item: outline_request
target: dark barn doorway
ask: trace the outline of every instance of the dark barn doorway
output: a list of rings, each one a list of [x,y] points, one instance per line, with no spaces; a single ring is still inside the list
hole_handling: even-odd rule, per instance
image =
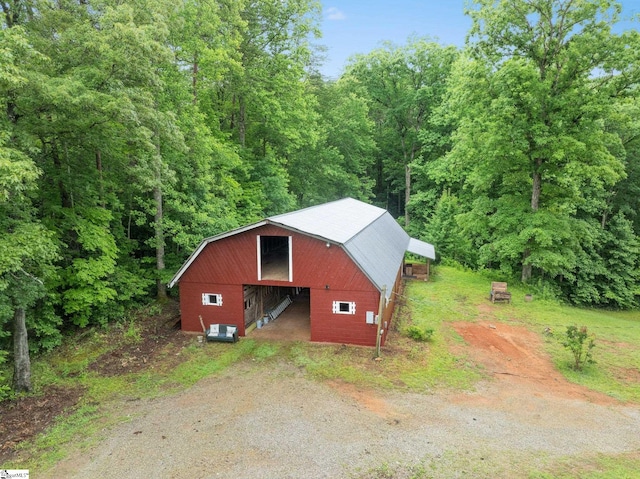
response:
[[[259,262],[260,266],[260,273],[259,280],[291,281],[291,237],[287,236],[259,236],[260,246],[259,250],[260,254]]]

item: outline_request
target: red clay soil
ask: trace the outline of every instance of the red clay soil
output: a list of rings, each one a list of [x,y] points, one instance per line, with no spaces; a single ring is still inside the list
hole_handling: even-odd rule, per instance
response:
[[[554,367],[549,357],[544,351],[544,347],[539,336],[524,327],[489,321],[476,322],[478,323],[462,322],[453,323],[454,328],[470,347],[465,349],[468,355],[500,383],[498,389],[502,395],[535,396],[549,395],[558,397],[585,400],[596,404],[615,404],[616,400],[608,396],[568,382]]]

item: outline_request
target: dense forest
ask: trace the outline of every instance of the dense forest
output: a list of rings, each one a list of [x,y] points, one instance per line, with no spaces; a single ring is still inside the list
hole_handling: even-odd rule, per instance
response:
[[[574,304],[621,308],[637,308],[640,295],[640,98],[640,36],[636,30],[614,33],[622,9],[613,0],[476,0],[467,8],[473,23],[464,48],[441,45],[430,38],[409,37],[404,45],[382,44],[378,50],[351,58],[339,80],[327,80],[319,72],[323,57],[320,3],[308,0],[1,0],[0,70],[0,363],[15,359],[15,390],[29,389],[27,353],[58,346],[65,332],[119,320],[138,304],[167,297],[166,283],[201,239],[278,213],[349,196],[387,208],[412,235],[435,244],[439,258],[473,268],[496,269],[496,276],[524,282]]]

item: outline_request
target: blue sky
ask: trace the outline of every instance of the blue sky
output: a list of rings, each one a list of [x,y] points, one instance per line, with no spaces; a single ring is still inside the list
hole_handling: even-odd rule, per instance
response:
[[[390,41],[399,45],[405,44],[410,35],[428,36],[441,43],[462,46],[472,21],[463,13],[465,0],[322,0],[323,7],[322,38],[317,42],[328,47],[326,63],[320,71],[327,77],[337,79],[351,54],[368,53],[380,46],[383,41]],[[640,0],[622,0],[624,18],[634,14],[640,14]],[[623,28],[631,28],[630,22],[624,22]],[[634,27],[638,28],[640,23],[636,23]]]

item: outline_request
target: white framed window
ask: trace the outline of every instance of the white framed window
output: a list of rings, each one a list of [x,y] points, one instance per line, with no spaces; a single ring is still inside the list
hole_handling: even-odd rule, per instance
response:
[[[202,304],[205,305],[209,305],[222,306],[222,295],[217,293],[203,293],[202,298]]]
[[[334,301],[333,304],[333,314],[347,314],[354,315],[356,312],[356,302]]]

